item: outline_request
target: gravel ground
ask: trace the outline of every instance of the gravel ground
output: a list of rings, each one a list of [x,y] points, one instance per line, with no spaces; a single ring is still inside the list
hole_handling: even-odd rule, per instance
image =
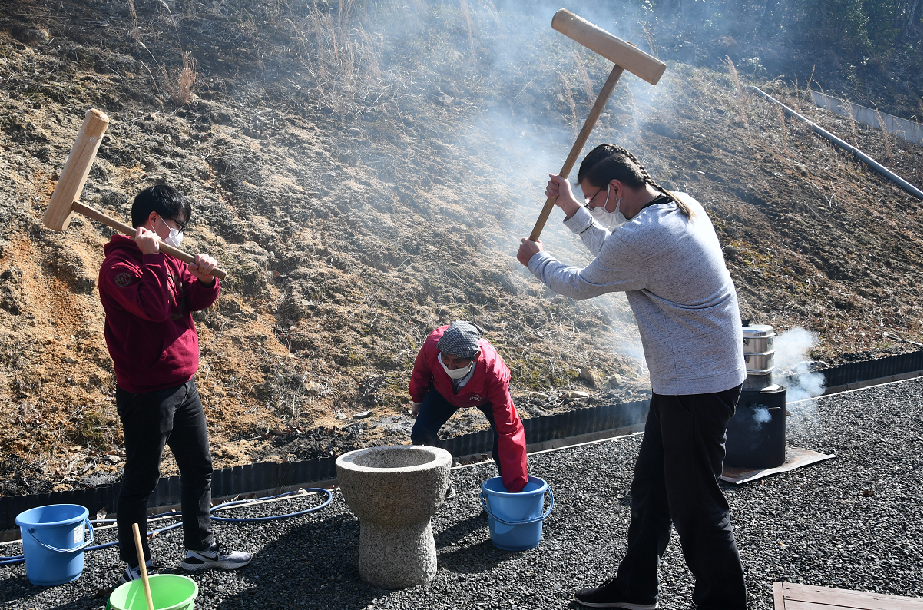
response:
[[[240,524],[216,523],[217,533],[222,544],[254,553],[253,564],[237,572],[215,572],[194,576],[200,587],[197,609],[228,608],[577,608],[571,597],[578,587],[598,584],[612,572],[623,549],[629,514],[627,495],[639,434],[530,456],[531,473],[550,482],[557,502],[543,529],[544,539],[537,549],[515,554],[494,548],[477,497],[482,481],[496,474],[491,463],[454,469],[452,476],[458,493],[433,520],[440,567],[432,584],[393,592],[367,586],[357,577],[358,524],[337,492],[331,505],[313,514],[278,521]],[[832,459],[739,486],[725,485],[748,583],[751,609],[772,608],[772,582],[783,581],[923,598],[923,521],[920,517],[923,493],[923,380],[911,380],[789,405],[789,444],[837,456]],[[0,603],[9,609],[100,608],[106,603],[101,590],[115,582],[120,569],[115,548],[87,552],[85,572],[74,584],[45,588],[30,585],[22,564],[0,567]],[[692,580],[674,538],[664,558],[661,573],[661,608],[691,608]],[[315,495],[227,511],[225,516],[239,517],[292,512],[320,503]],[[166,565],[177,565],[181,559],[179,529],[153,539],[154,552]],[[3,556],[21,553],[19,545],[2,546]],[[99,541],[112,540],[112,529],[99,531]]]

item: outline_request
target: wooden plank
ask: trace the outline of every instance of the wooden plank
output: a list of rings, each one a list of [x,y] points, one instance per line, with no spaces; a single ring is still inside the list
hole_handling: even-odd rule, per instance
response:
[[[820,603],[864,610],[900,610],[923,609],[923,600],[906,597],[894,596],[840,589],[786,583],[783,587],[783,595],[789,600]]]
[[[785,601],[785,610],[837,610],[844,609],[844,606],[832,605],[826,603],[810,602],[798,601],[787,599]],[[851,610],[856,610],[851,607],[845,607]]]
[[[773,582],[773,590],[774,610],[786,610],[784,597],[783,590],[783,582]]]
[[[774,583],[774,600],[776,596],[776,585],[778,584],[783,599],[781,606],[775,601],[776,610],[811,610],[825,606],[829,609],[833,607],[848,608],[858,610],[923,610],[923,599],[848,590],[835,588],[821,587],[788,583]]]

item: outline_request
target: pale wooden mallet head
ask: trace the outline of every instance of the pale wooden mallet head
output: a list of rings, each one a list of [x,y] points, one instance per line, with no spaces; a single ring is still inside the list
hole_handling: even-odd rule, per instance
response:
[[[623,71],[627,70],[653,85],[657,84],[666,68],[664,63],[563,8],[555,13],[551,24],[553,28],[602,56],[614,62],[615,66],[599,94],[559,174],[562,178],[568,176]],[[529,240],[537,241],[555,203],[555,198],[548,198],[530,235]]]
[[[63,231],[69,226],[72,212],[76,212],[98,221],[123,234],[134,237],[136,229],[79,203],[79,199],[110,119],[106,114],[96,109],[87,110],[85,118],[51,198],[43,220],[46,226],[57,231]],[[161,242],[159,248],[163,252],[191,264],[195,262],[195,257]],[[213,276],[224,279],[227,273],[217,268],[212,271]]]
[[[104,134],[109,124],[109,116],[95,108],[87,111],[85,118],[51,198],[43,220],[46,226],[57,231],[64,231],[70,223],[73,203],[79,200],[81,194]]]
[[[665,63],[640,50],[635,46],[620,39],[562,7],[555,13],[551,24],[553,28],[624,69],[632,73],[653,85],[658,83],[666,68]]]

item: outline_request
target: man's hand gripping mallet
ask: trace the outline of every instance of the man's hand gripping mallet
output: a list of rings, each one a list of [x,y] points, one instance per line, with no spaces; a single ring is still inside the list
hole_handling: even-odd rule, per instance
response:
[[[552,20],[551,27],[616,63],[598,96],[559,174],[563,178],[567,178],[623,71],[626,70],[656,86],[667,67],[663,62],[641,51],[629,43],[625,42],[563,8],[557,11]],[[529,238],[522,240],[519,259],[530,252],[529,257],[540,249],[537,242],[557,198],[549,196],[542,210]]]

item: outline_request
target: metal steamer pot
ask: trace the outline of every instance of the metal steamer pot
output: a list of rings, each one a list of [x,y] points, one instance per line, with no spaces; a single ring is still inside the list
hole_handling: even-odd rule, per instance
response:
[[[748,375],[770,375],[774,367],[774,353],[773,346],[775,335],[772,327],[768,325],[753,325],[745,324],[743,328],[743,351]]]
[[[770,468],[780,466],[784,463],[786,454],[786,391],[784,387],[773,383],[774,357],[773,343],[776,335],[770,325],[750,325],[748,321],[743,322],[743,350],[746,363],[747,375],[735,414],[728,422],[725,464],[733,467],[756,468]]]
[[[743,342],[745,354],[755,354],[773,351],[774,339],[776,335],[771,325],[744,325],[743,330]]]
[[[752,374],[761,375],[770,374],[774,368],[774,352],[767,352],[765,353],[745,353],[744,356],[748,375]]]

